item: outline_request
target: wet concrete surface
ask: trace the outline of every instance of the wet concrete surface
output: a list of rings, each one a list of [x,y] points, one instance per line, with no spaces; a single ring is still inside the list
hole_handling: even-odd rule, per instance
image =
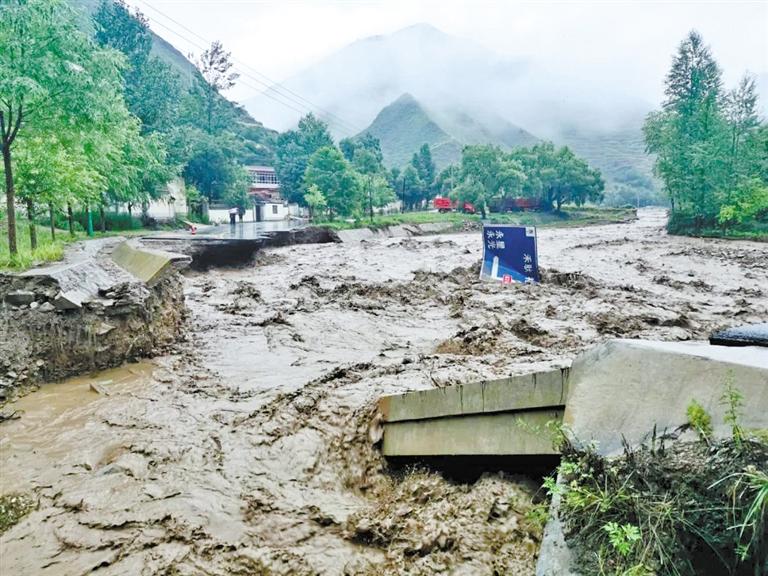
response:
[[[565,366],[581,351],[607,338],[704,339],[715,329],[762,321],[768,314],[768,261],[766,244],[670,237],[663,231],[664,213],[645,209],[633,224],[538,231],[543,283],[537,286],[488,284],[479,281],[480,233],[410,238],[373,239],[358,243],[302,245],[262,250],[246,268],[187,273],[184,288],[190,313],[185,341],[151,364],[95,375],[107,397],[84,386],[88,379],[48,386],[9,407],[26,413],[0,426],[0,492],[26,492],[38,499],[37,509],[0,538],[0,572],[18,574],[488,574],[533,574],[542,529],[530,512],[537,487],[533,478],[494,472],[460,484],[431,471],[389,471],[367,434],[377,399],[383,395]]]

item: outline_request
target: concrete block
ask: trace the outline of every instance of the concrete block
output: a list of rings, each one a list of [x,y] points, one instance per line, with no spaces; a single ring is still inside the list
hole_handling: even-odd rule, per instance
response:
[[[30,304],[35,301],[35,293],[27,290],[16,290],[5,295],[5,302],[9,304],[17,306],[22,305]]]
[[[128,242],[122,242],[111,253],[112,261],[135,277],[151,286],[161,280],[172,268],[188,265],[191,261],[190,256],[161,251],[134,247]]]
[[[385,422],[395,422],[470,414],[525,410],[535,408],[560,407],[564,406],[567,395],[568,369],[563,369],[511,377],[497,380],[473,383],[450,387],[411,392],[404,394],[383,397],[379,402],[379,410]]]
[[[385,424],[382,452],[385,456],[444,456],[467,455],[552,455],[558,453],[553,448],[546,426],[549,421],[561,421],[563,410],[539,409],[527,411],[469,415],[395,422]]]
[[[657,434],[670,433],[687,424],[686,409],[694,399],[711,415],[715,436],[724,438],[731,433],[730,427],[723,422],[726,408],[721,401],[727,382],[731,381],[744,397],[742,425],[747,428],[768,428],[768,349],[759,347],[721,347],[702,342],[683,343],[630,340],[614,340],[596,347],[577,358],[572,364],[564,420],[579,443],[596,442],[599,454],[614,455],[622,452],[622,437],[631,445],[639,445],[648,439],[656,426]]]

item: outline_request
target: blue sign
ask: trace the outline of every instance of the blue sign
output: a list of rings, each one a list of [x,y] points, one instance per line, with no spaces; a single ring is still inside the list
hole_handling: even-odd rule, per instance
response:
[[[483,261],[480,275],[481,279],[488,279],[500,281],[504,283],[519,282],[539,282],[539,277],[537,256],[536,233],[535,227],[521,227],[509,225],[483,225]]]

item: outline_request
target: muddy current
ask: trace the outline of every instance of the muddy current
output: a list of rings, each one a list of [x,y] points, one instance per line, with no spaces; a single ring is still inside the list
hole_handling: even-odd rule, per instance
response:
[[[534,477],[493,471],[469,482],[457,482],[428,469],[389,469],[369,439],[369,424],[381,395],[566,366],[580,351],[608,338],[705,339],[713,329],[764,320],[768,315],[768,250],[766,244],[670,237],[663,230],[664,212],[642,209],[639,220],[630,224],[539,231],[540,285],[498,285],[479,282],[480,233],[370,240],[359,243],[303,245],[265,250],[246,268],[187,274],[184,288],[189,314],[184,338],[171,355],[46,386],[8,406],[22,417],[0,424],[0,492],[32,494],[37,508],[0,537],[0,571],[4,574],[533,574],[542,532]]]

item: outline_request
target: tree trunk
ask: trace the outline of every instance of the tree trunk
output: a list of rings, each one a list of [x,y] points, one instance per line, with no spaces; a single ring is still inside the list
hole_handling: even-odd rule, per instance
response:
[[[75,219],[72,213],[72,203],[67,201],[67,223],[69,227],[69,235],[74,237],[75,233]]]
[[[99,206],[100,220],[100,228],[102,233],[106,233],[106,223],[105,212],[103,203],[102,202]]]
[[[133,205],[132,203],[128,203],[128,209],[129,219],[132,220],[132,209]]]
[[[93,236],[93,228],[92,215],[90,210],[90,206],[86,203],[85,211],[87,227],[87,232],[88,236]]]
[[[8,237],[9,253],[14,256],[17,252],[16,225],[15,208],[15,193],[12,172],[10,144],[4,141],[2,149],[5,177],[5,185],[7,200]]]
[[[74,226],[73,213],[72,207],[71,203],[67,203],[67,210],[68,224],[69,232],[71,236],[75,236]]]
[[[49,217],[50,225],[51,239],[55,242],[55,230],[54,207],[53,203],[49,203]]]
[[[29,223],[29,228],[30,244],[31,250],[35,250],[37,247],[37,241],[36,228],[34,220],[35,215],[34,210],[34,204],[31,199],[27,199],[26,202],[27,212]]]
[[[369,178],[368,187],[369,211],[370,218],[370,222],[373,223],[373,213],[372,192],[372,183],[370,179]]]

